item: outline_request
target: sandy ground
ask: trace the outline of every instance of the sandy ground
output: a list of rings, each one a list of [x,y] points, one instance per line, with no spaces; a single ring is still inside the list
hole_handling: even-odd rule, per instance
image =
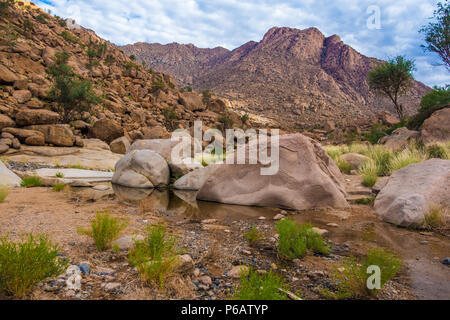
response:
[[[82,191],[67,190],[57,193],[47,188],[11,189],[5,202],[0,204],[0,235],[8,235],[13,240],[18,240],[25,233],[45,233],[60,246],[62,255],[77,265],[85,261],[90,263],[93,274],[83,276],[83,287],[81,292],[68,292],[63,288],[49,288],[45,281],[31,292],[27,298],[32,299],[223,299],[229,297],[238,281],[223,275],[236,265],[251,265],[259,270],[269,270],[275,266],[294,292],[301,291],[304,298],[322,299],[318,289],[329,281],[329,276],[339,262],[349,255],[362,255],[370,247],[377,245],[390,248],[401,255],[403,259],[409,261],[395,280],[388,284],[378,298],[383,299],[450,298],[444,288],[450,279],[448,269],[435,259],[449,252],[448,239],[443,239],[436,235],[422,235],[418,232],[395,228],[380,221],[369,206],[353,206],[348,210],[304,211],[293,217],[299,222],[311,222],[316,226],[330,230],[326,238],[332,240],[335,249],[329,257],[307,256],[299,264],[279,261],[272,238],[275,234],[274,221],[269,217],[261,221],[254,213],[239,221],[235,212],[228,217],[221,211],[219,216],[208,216],[218,220],[209,226],[201,222],[202,216],[191,219],[171,218],[168,214],[159,210],[148,209],[145,205],[117,200],[113,194],[93,194],[89,188]],[[177,275],[170,279],[163,290],[142,282],[134,268],[128,265],[126,252],[116,253],[110,250],[103,253],[98,252],[90,239],[77,233],[77,227],[87,227],[97,211],[109,211],[111,215],[129,220],[129,225],[121,236],[144,233],[147,226],[159,222],[166,221],[169,231],[177,235],[184,251],[192,257],[201,275],[211,276],[213,283],[207,288],[198,287],[198,277],[191,274]],[[249,247],[242,235],[254,223],[264,232],[265,239],[258,247]],[[109,292],[102,289],[105,283],[120,283],[120,290]],[[426,238],[431,245],[423,247],[418,243]],[[420,276],[424,271],[429,275],[429,279]],[[327,226],[334,222],[338,227]],[[433,285],[438,287],[433,292]]]

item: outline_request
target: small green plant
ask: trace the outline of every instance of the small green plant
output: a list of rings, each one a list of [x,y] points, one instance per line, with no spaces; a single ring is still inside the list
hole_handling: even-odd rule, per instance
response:
[[[10,242],[7,237],[0,238],[0,290],[9,295],[21,298],[33,288],[36,284],[49,277],[56,276],[62,273],[66,268],[68,263],[58,258],[58,247],[52,244],[45,235],[32,236],[31,234],[21,242]]]
[[[329,298],[340,299],[344,299],[371,296],[375,296],[384,286],[387,282],[394,278],[402,266],[402,262],[400,258],[380,247],[376,247],[369,250],[366,257],[360,261],[353,257],[346,258],[342,264],[336,268],[331,277],[337,291],[333,292],[326,289],[322,290],[322,294]],[[372,266],[380,267],[380,289],[369,289],[368,284],[368,279],[372,274],[368,268]]]
[[[43,13],[41,14],[39,14],[36,18],[38,21],[39,22],[43,24],[47,24],[47,21],[48,15]]]
[[[209,89],[202,91],[202,97],[203,103],[208,104],[212,96],[212,94],[210,90]]]
[[[136,56],[132,54],[132,55],[129,56],[130,60],[135,61],[136,61]]]
[[[250,115],[247,113],[245,113],[245,114],[241,116],[241,120],[244,124],[245,123],[250,119]]]
[[[264,238],[264,234],[260,231],[258,229],[256,225],[252,225],[252,227],[248,231],[244,233],[244,237],[248,242],[251,246],[254,246]]]
[[[165,87],[165,85],[163,81],[153,81],[151,91],[151,93],[155,93],[159,90],[163,90]]]
[[[373,205],[375,200],[374,198],[360,198],[362,199],[358,199],[355,201],[357,204],[366,205]]]
[[[444,145],[440,144],[436,144],[436,145],[429,146],[426,151],[428,159],[437,158],[441,159],[445,159],[450,160],[450,154],[448,150],[446,149]]]
[[[70,32],[66,30],[64,30],[59,34],[62,38],[68,42],[73,43],[80,43],[80,39],[74,35]]]
[[[55,176],[58,178],[64,178],[64,174],[60,172],[57,172]]]
[[[362,177],[362,185],[366,186],[367,187],[371,188],[376,184],[378,180],[378,176],[371,174],[364,174]]]
[[[137,240],[135,241],[133,250],[129,252],[129,262],[136,267],[142,278],[146,281],[156,283],[162,288],[167,277],[171,275],[178,265],[177,255],[178,251],[177,246],[177,238],[167,233],[166,227],[163,225],[155,225],[147,228],[147,234],[144,240]]]
[[[77,233],[91,237],[92,237],[96,246],[99,251],[104,251],[111,247],[113,241],[117,239],[122,231],[127,227],[129,221],[121,220],[117,218],[110,217],[109,212],[97,212],[96,217],[91,223],[91,229],[89,230],[81,227],[77,229]]]
[[[218,120],[224,125],[225,129],[229,129],[233,127],[234,121],[227,115],[221,115]]]
[[[34,187],[38,187],[42,186],[42,182],[39,177],[35,176],[31,176],[33,177],[26,177],[22,180],[21,185],[21,187],[31,188]]]
[[[66,185],[64,184],[57,184],[53,186],[52,189],[52,190],[56,192],[60,192],[63,191]]]
[[[336,163],[342,173],[346,174],[350,174],[352,169],[352,165],[348,162],[340,158],[339,157],[336,161]]]
[[[290,219],[286,219],[278,222],[276,226],[279,235],[278,250],[281,256],[287,259],[303,258],[310,250],[315,253],[328,255],[330,252],[330,248],[328,247],[320,234],[314,230],[311,224],[303,224],[299,225],[294,221]]]
[[[8,195],[9,191],[9,188],[6,186],[1,186],[0,184],[0,203],[3,203]]]
[[[272,270],[265,274],[259,274],[251,268],[248,273],[243,273],[240,278],[240,283],[238,289],[231,299],[236,300],[254,300],[258,301],[281,300],[288,300],[286,294],[281,291],[286,286],[281,277],[275,274]]]
[[[66,27],[67,25],[66,21],[62,18],[56,15],[54,16],[57,21],[58,24],[62,27]]]

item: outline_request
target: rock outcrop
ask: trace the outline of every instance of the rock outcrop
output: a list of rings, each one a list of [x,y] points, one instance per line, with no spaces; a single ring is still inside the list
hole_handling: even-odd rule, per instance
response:
[[[405,227],[420,225],[424,222],[425,217],[431,208],[435,206],[450,207],[450,160],[433,159],[420,163],[411,165],[404,168],[393,173],[377,197],[374,206],[375,211],[386,221],[390,223]]]
[[[300,134],[280,135],[279,144],[279,171],[273,175],[261,175],[261,168],[265,166],[260,163],[256,165],[249,164],[235,165],[224,165],[207,179],[197,195],[197,199],[201,200],[212,201],[229,204],[276,207],[300,210],[322,207],[348,207],[345,197],[346,195],[342,176],[338,168],[319,143]],[[271,155],[271,145],[267,149]],[[246,151],[248,155],[249,146],[247,145]]]
[[[423,125],[420,129],[421,137],[421,141],[427,145],[433,144],[441,142],[446,143],[444,142],[450,141],[450,107],[448,107],[437,111],[433,113],[431,117],[424,121]]]
[[[405,126],[401,128],[397,129],[389,136],[384,137],[378,142],[393,151],[398,151],[403,149],[408,146],[409,143],[414,140],[418,140],[421,134],[417,131],[412,130],[408,130]]]

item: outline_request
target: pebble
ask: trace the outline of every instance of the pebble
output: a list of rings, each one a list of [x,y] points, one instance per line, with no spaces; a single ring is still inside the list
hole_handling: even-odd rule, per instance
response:
[[[200,274],[200,270],[201,269],[197,268],[195,269],[194,269],[193,273],[194,277],[196,277],[197,278]]]
[[[421,241],[420,244],[423,245],[427,245],[430,243],[427,241]]]
[[[233,278],[238,278],[240,277],[242,273],[248,272],[249,268],[246,266],[235,266],[228,272],[228,276],[232,277]]]
[[[272,219],[276,221],[284,219],[286,217],[282,214],[278,214]]]
[[[84,264],[80,264],[79,269],[80,269],[82,273],[87,275],[90,274],[90,265],[86,263],[82,263]]]
[[[266,220],[266,218],[262,216],[257,219],[259,220]]]
[[[218,220],[216,219],[205,219],[204,221],[203,219],[201,223],[204,224],[213,224],[218,222]]]
[[[119,289],[120,289],[121,284],[120,283],[116,283],[110,282],[112,283],[108,283],[104,284],[103,288],[104,290],[109,292],[116,291]]]
[[[199,282],[203,284],[208,286],[212,285],[212,281],[211,277],[210,277],[206,275],[204,276],[202,276],[198,278]]]
[[[448,257],[444,259],[444,261],[443,259],[441,263],[445,265],[450,266],[450,258]]]
[[[328,223],[327,226],[334,227],[336,228],[340,226],[339,225],[335,223]]]

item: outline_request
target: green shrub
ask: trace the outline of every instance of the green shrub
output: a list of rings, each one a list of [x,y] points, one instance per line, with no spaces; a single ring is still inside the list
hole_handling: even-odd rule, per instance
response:
[[[6,186],[1,186],[0,184],[0,203],[3,203],[8,195],[9,191],[9,188]]]
[[[80,43],[80,39],[74,35],[70,32],[66,30],[64,30],[59,34],[62,38],[68,42],[73,43]]]
[[[39,14],[36,18],[38,21],[39,22],[43,24],[47,24],[47,21],[48,15],[43,13],[41,14]]]
[[[424,96],[423,97],[421,103],[421,108],[418,112],[423,112],[436,106],[441,106],[450,104],[450,85],[447,85],[444,87],[435,86],[433,90],[428,93]]]
[[[42,235],[34,236],[30,234],[24,241],[15,243],[8,241],[7,237],[0,238],[0,290],[7,294],[18,297],[22,297],[34,287],[38,283],[49,277],[57,276],[63,272],[67,266],[67,262],[63,261],[58,258],[58,247],[50,242],[46,236]]]
[[[285,285],[281,277],[273,273],[272,270],[265,274],[259,274],[253,270],[251,268],[248,273],[241,273],[239,288],[232,298],[234,300],[247,300],[258,301],[281,300],[288,300],[287,295],[279,290],[286,286]]]
[[[247,113],[245,113],[245,114],[241,116],[241,120],[244,124],[245,123],[250,119],[250,115]]]
[[[64,178],[64,174],[60,172],[57,172],[55,176],[58,178]]]
[[[350,174],[352,169],[352,165],[348,162],[340,158],[339,157],[336,161],[336,163],[342,173],[346,174]]]
[[[66,21],[62,18],[56,15],[54,16],[57,21],[58,24],[62,27],[66,27],[67,25]]]
[[[378,181],[378,177],[375,175],[370,174],[366,174],[362,176],[362,184],[365,186],[370,188],[374,186],[377,182]]]
[[[33,177],[27,177],[23,179],[21,183],[21,187],[31,188],[32,187],[38,187],[42,186],[42,182],[39,177],[35,176],[31,176]]]
[[[53,111],[54,111],[60,114],[63,122],[70,122],[77,119],[77,116],[83,112],[90,112],[93,105],[97,104],[102,100],[93,92],[92,83],[88,80],[82,80],[79,76],[74,73],[72,69],[67,63],[70,56],[64,52],[55,54],[55,63],[50,67],[46,71],[54,81],[54,84],[47,95],[48,99],[57,103],[53,105]]]
[[[165,87],[165,85],[163,81],[153,81],[151,91],[152,93],[156,93],[159,90],[163,90]]]
[[[331,277],[336,287],[336,291],[322,290],[323,295],[330,298],[343,299],[371,296],[378,294],[378,289],[369,289],[367,285],[367,281],[371,274],[367,273],[369,266],[378,266],[381,272],[380,283],[380,289],[398,273],[402,265],[401,260],[393,254],[379,247],[376,247],[369,250],[366,257],[360,262],[355,258],[353,257],[346,258],[344,262],[337,268]]]
[[[436,144],[436,145],[429,146],[426,151],[428,159],[437,158],[441,159],[445,159],[450,160],[450,154],[449,152],[444,145],[440,144]]]
[[[372,144],[377,144],[380,139],[385,136],[386,136],[386,127],[379,123],[375,123],[372,127],[370,133],[363,134],[367,141],[368,141]]]
[[[111,247],[113,241],[119,238],[119,234],[128,226],[128,221],[124,221],[117,218],[110,217],[107,212],[97,212],[96,217],[91,223],[91,228],[90,230],[80,227],[77,231],[79,234],[88,236],[93,238],[94,242],[96,246],[99,251],[104,251]]]
[[[203,103],[208,104],[212,96],[212,94],[210,90],[208,89],[203,91],[202,92],[202,97]]]
[[[165,280],[176,268],[178,264],[177,255],[178,251],[177,246],[177,241],[175,237],[167,233],[166,227],[163,225],[155,225],[147,228],[147,234],[144,240],[139,240],[135,241],[133,250],[131,250],[128,257],[131,264],[137,267],[138,271],[143,279],[146,281],[156,283],[162,288]]]
[[[357,204],[366,205],[373,205],[375,200],[374,198],[360,198],[362,199],[358,199],[355,201]]]
[[[234,122],[230,117],[226,115],[221,115],[218,120],[224,125],[225,129],[229,129],[233,127]]]
[[[256,225],[252,225],[252,227],[248,231],[244,233],[244,237],[248,242],[251,246],[254,246],[264,238],[264,234],[260,231],[258,229]]]
[[[287,259],[294,259],[303,257],[310,251],[317,253],[326,255],[330,253],[330,248],[325,243],[321,235],[313,230],[312,224],[303,224],[299,225],[294,221],[290,219],[284,219],[286,220],[279,221],[276,226],[279,235],[278,250],[280,255]]]
[[[63,191],[66,185],[64,184],[57,184],[53,186],[52,189],[52,190],[56,192],[60,192]]]

